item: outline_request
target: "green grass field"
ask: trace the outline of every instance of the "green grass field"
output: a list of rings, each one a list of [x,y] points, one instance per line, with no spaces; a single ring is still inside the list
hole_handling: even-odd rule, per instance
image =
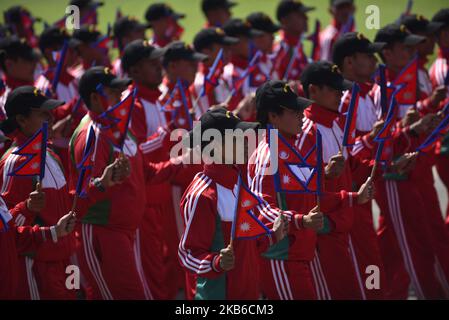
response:
[[[174,9],[187,15],[187,17],[181,22],[185,29],[184,40],[190,42],[194,36],[202,27],[205,21],[200,8],[200,0],[162,0],[152,1],[130,0],[105,0],[105,5],[99,9],[99,19],[100,27],[104,32],[107,27],[107,23],[114,21],[116,9],[120,8],[124,14],[131,15],[136,17],[142,20],[146,9],[151,3],[158,2],[165,2],[171,4]],[[357,12],[356,17],[357,29],[365,34],[372,39],[376,30],[368,30],[365,26],[365,10],[368,5],[376,5],[380,8],[381,26],[394,21],[405,8],[407,0],[356,0]],[[42,18],[47,22],[52,23],[63,16],[68,0],[2,0],[0,3],[0,10],[1,12],[13,5],[22,5],[28,8],[34,15]],[[268,14],[274,18],[275,14],[275,9],[279,0],[234,0],[239,3],[233,10],[234,17],[245,17],[250,13],[256,11],[262,11]],[[431,17],[438,9],[449,6],[447,0],[414,0],[413,12],[421,14],[427,17]],[[305,0],[304,3],[308,5],[315,6],[316,10],[310,13],[310,17],[309,27],[312,28],[314,20],[318,18],[321,22],[322,26],[327,25],[330,19],[328,12],[329,0],[314,0],[316,1]],[[42,24],[36,24],[37,33],[42,30]],[[3,14],[1,14],[0,21],[3,21]]]

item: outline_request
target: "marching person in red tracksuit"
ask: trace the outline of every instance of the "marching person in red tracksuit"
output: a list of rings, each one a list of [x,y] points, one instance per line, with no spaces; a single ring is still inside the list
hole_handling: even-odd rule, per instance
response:
[[[114,60],[112,64],[113,72],[119,77],[124,77],[125,75],[124,71],[121,64],[121,58],[123,54],[123,51],[127,44],[135,40],[145,40],[145,32],[148,27],[149,29],[149,24],[142,24],[136,19],[132,17],[126,16],[127,17],[122,17],[115,21],[113,28],[114,39],[117,45],[119,52],[119,56]]]
[[[225,146],[225,130],[232,130],[239,129],[244,131],[257,128],[257,123],[243,122],[225,108],[217,108],[208,111],[200,118],[201,128],[200,132],[201,136],[207,129],[214,129],[220,132],[222,138],[209,142],[201,142],[201,150],[212,145],[214,149],[214,155],[209,164],[204,165],[203,171],[198,173],[184,194],[180,204],[186,227],[179,244],[178,254],[181,264],[186,271],[188,280],[186,294],[188,299],[210,300],[215,299],[259,299],[259,281],[257,263],[259,252],[264,252],[270,245],[282,240],[287,232],[288,222],[281,214],[270,227],[274,233],[257,240],[235,239],[232,245],[230,243],[232,227],[237,199],[237,186],[239,173],[244,176],[244,167],[241,174],[239,167],[236,163],[238,155],[243,150],[230,149]],[[247,147],[243,152],[248,153]],[[243,157],[247,160],[247,153]]]
[[[131,89],[137,88],[137,99],[131,122],[131,126],[145,160],[156,163],[169,160],[171,143],[167,113],[162,110],[162,106],[158,99],[161,94],[158,88],[162,80],[162,65],[160,59],[164,53],[163,49],[157,48],[142,40],[135,40],[126,46],[122,58],[122,65],[124,70],[133,80],[133,85]],[[137,239],[139,243],[142,266],[151,292],[154,299],[173,299],[177,293],[178,285],[173,279],[172,269],[167,267],[167,247],[165,243],[167,228],[173,228],[177,226],[162,222],[174,217],[175,213],[173,209],[172,188],[169,180],[162,183],[155,185],[146,185],[146,210],[141,225],[138,230]]]
[[[145,13],[145,18],[153,32],[153,36],[150,42],[154,46],[162,48],[170,44],[171,42],[180,40],[184,31],[183,27],[179,25],[178,20],[183,19],[185,14],[175,12],[171,7],[171,6],[165,3],[154,3],[149,6]]]
[[[376,201],[380,208],[381,214],[378,235],[386,273],[388,279],[387,298],[407,299],[409,286],[412,285],[419,299],[439,298],[444,296],[441,285],[435,272],[435,261],[436,253],[432,243],[431,230],[427,221],[425,200],[418,186],[424,168],[428,165],[425,160],[426,154],[419,153],[414,170],[409,167],[403,171],[387,167],[378,181]],[[400,156],[407,152],[414,152],[419,145],[439,122],[439,117],[435,114],[430,113],[421,118],[416,108],[419,98],[419,87],[415,100],[408,98],[416,92],[409,92],[416,89],[411,80],[395,99],[398,103],[393,136],[397,135],[404,138],[402,143],[386,141],[384,151],[390,162],[394,162]],[[386,65],[386,82],[392,84],[400,74],[401,70],[409,65],[417,52],[416,46],[426,40],[421,36],[411,34],[404,25],[389,24],[377,32],[375,42],[384,42],[388,44],[381,50],[380,56]],[[377,109],[381,111],[380,100],[380,90],[377,89],[375,98]]]
[[[45,206],[37,212],[27,211],[20,212],[14,217],[14,221],[17,226],[32,225],[50,226],[56,224],[61,217],[70,210],[71,198],[69,194],[63,168],[59,158],[48,145],[46,152],[45,165],[45,174],[40,182],[32,177],[24,177],[13,175],[14,172],[28,161],[27,157],[19,156],[14,154],[21,146],[41,128],[44,122],[48,121],[49,129],[48,133],[51,139],[53,121],[52,110],[62,105],[65,102],[48,98],[36,88],[31,86],[23,86],[17,88],[10,93],[5,105],[6,113],[8,118],[1,125],[2,130],[13,139],[13,143],[0,162],[0,178],[2,183],[1,194],[9,208],[13,208],[18,203],[26,200],[35,189],[39,195],[43,191],[47,200]],[[66,287],[66,267],[71,264],[71,257],[75,252],[77,244],[75,234],[71,235],[56,243],[48,242],[41,246],[37,251],[24,253],[20,258],[20,281],[17,294],[21,299],[76,299],[75,292]]]
[[[301,38],[308,28],[307,24],[308,20],[307,13],[314,10],[316,8],[305,6],[302,2],[290,0],[281,0],[277,8],[276,16],[281,25],[280,38],[276,43],[273,51],[275,55],[274,62],[274,73],[273,78],[283,80],[298,80],[304,68],[308,63],[308,59],[304,52]]]
[[[383,122],[379,121],[374,102],[370,92],[373,86],[371,78],[376,69],[377,60],[374,54],[384,47],[385,43],[372,43],[360,33],[351,32],[343,35],[336,41],[333,49],[332,60],[340,69],[344,78],[356,82],[360,89],[357,104],[357,112],[354,116],[356,128],[355,136],[359,143],[367,143],[375,137]],[[350,233],[352,244],[352,250],[357,261],[358,273],[364,285],[368,275],[366,272],[367,267],[373,265],[378,267],[380,275],[379,288],[373,288],[369,289],[363,285],[364,292],[363,297],[367,299],[383,299],[386,282],[382,259],[373,222],[372,209],[372,201],[362,205],[357,205],[354,209],[354,223]],[[355,186],[360,186],[371,172],[372,165],[370,165],[371,157],[362,160],[366,165],[358,165],[350,156],[350,160],[353,182]],[[340,115],[347,113],[353,90],[346,90],[343,95],[339,109]],[[356,139],[356,143],[350,152],[352,156],[356,155],[359,148]]]
[[[193,41],[193,45],[195,50],[208,56],[208,59],[200,63],[193,86],[195,101],[198,99],[197,104],[192,106],[196,115],[200,116],[208,110],[212,106],[224,102],[227,98],[230,92],[227,84],[223,78],[223,71],[224,67],[229,61],[231,52],[230,51],[230,46],[239,42],[238,38],[227,36],[222,29],[217,27],[218,28],[206,28],[197,33]],[[218,84],[201,98],[197,98],[202,94],[206,79],[221,49],[222,51],[222,61],[217,63],[218,71],[214,71],[220,74],[209,81],[218,81]]]
[[[343,91],[351,89],[351,83],[343,78],[337,66],[329,62],[315,62],[308,65],[301,76],[301,82],[306,96],[316,102],[305,110],[305,118],[303,126],[303,134],[307,134],[313,126],[322,134],[323,165],[325,165],[323,187],[326,192],[337,192],[341,189],[352,190],[352,171],[350,167],[348,150],[342,146],[343,140],[343,128],[340,123],[338,110]],[[328,215],[327,226],[318,233],[317,248],[314,259],[311,264],[313,273],[316,279],[315,284],[317,292],[322,291],[325,299],[362,299],[365,285],[360,276],[357,263],[354,258],[354,252],[350,232],[353,226],[356,207],[352,206]],[[357,202],[362,205],[365,202]]]
[[[81,78],[79,86],[80,95],[89,110],[72,136],[70,147],[72,163],[70,175],[71,190],[75,189],[78,176],[77,165],[83,158],[89,132],[93,129],[95,136],[94,150],[92,156],[93,166],[91,183],[87,192],[87,200],[79,199],[77,203],[77,211],[81,224],[82,247],[78,257],[88,282],[92,287],[92,298],[108,300],[115,299],[153,299],[152,294],[147,285],[135,244],[136,229],[140,226],[145,212],[146,198],[145,183],[158,183],[171,178],[178,173],[183,165],[173,165],[169,162],[144,165],[144,159],[132,132],[128,131],[121,151],[109,140],[110,130],[114,128],[114,123],[108,118],[99,117],[103,112],[120,101],[121,93],[131,81],[130,79],[120,79],[114,76],[108,68],[99,66],[89,69]],[[107,176],[103,171],[114,167],[116,178]]]
[[[273,174],[269,169],[271,165],[271,150],[267,141],[268,131],[252,156],[248,166],[249,186],[254,193],[263,199],[260,219],[265,223],[271,223],[283,211],[292,224],[287,238],[263,254],[261,261],[261,291],[269,299],[279,299],[284,300],[325,298],[322,293],[315,290],[312,271],[309,263],[313,259],[316,246],[316,231],[323,229],[323,213],[317,212],[316,203],[316,196],[309,194],[289,194],[280,192],[277,199]],[[257,118],[263,128],[271,125],[279,131],[289,144],[304,157],[311,147],[316,145],[316,128],[308,128],[306,133],[301,133],[303,109],[312,103],[308,99],[298,98],[285,81],[269,81],[258,89],[256,94],[257,112]],[[323,192],[321,196],[321,210],[326,215],[335,215],[334,211],[353,206],[357,202],[366,202],[372,197],[369,185],[365,183],[358,192],[348,192],[344,190],[329,193]]]
[[[329,12],[332,16],[332,21],[325,29],[320,32],[319,37],[319,46],[320,50],[319,55],[319,60],[324,60],[331,61],[333,48],[336,41],[341,37],[343,32],[355,32],[354,16],[355,12],[354,0],[331,0],[330,3]]]
[[[13,217],[31,209],[41,211],[45,205],[45,200],[36,197],[31,194],[28,199],[19,203],[9,211],[1,196],[0,199],[0,217],[2,222],[7,224],[2,226],[5,230],[0,230],[0,251],[2,254],[0,261],[0,299],[4,300],[9,299],[16,299],[21,297],[16,296],[17,289],[19,281],[19,276],[20,263],[18,258],[19,254],[26,252],[38,251],[39,247],[47,242],[53,241],[56,243],[63,237],[69,234],[74,230],[76,218],[72,213],[67,214],[60,219],[55,225],[49,227],[31,226],[17,226],[14,222]]]
[[[227,0],[201,0],[201,9],[207,21],[204,28],[214,27],[218,27],[222,28],[225,23],[232,17],[232,13],[230,9],[237,5],[237,3],[233,1]]]

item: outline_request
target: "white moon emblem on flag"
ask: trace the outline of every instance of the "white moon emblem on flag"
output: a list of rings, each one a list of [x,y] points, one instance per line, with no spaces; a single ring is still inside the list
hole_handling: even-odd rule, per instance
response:
[[[37,169],[39,166],[39,164],[37,163],[33,163],[31,166],[32,169]]]
[[[113,134],[113,135],[117,140],[120,136],[120,132],[119,131],[115,131]]]
[[[121,116],[125,116],[126,114],[126,110],[122,109],[121,111],[120,109],[120,114]]]
[[[279,157],[283,160],[285,160],[289,158],[289,154],[285,151],[281,151],[279,155]]]

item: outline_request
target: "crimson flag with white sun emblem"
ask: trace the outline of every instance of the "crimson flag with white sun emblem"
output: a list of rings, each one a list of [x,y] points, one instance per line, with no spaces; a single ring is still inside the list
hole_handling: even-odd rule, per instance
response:
[[[270,151],[273,157],[277,157],[278,165],[278,170],[274,175],[274,179],[276,192],[289,193],[305,193],[320,194],[321,187],[322,165],[322,151],[321,134],[317,129],[316,144],[311,147],[303,157],[288,141],[277,131],[277,156],[275,153],[274,142],[269,140]],[[269,130],[273,130],[271,127]]]
[[[21,146],[16,150],[12,152],[12,154],[27,158],[25,162],[13,170],[9,175],[12,176],[39,176],[41,180],[44,178],[45,172],[45,165],[47,142],[47,130],[48,126],[47,122],[44,122],[43,126],[28,140]]]
[[[113,145],[121,150],[123,149],[124,142],[127,134],[132,112],[134,107],[134,103],[137,89],[135,87],[132,92],[129,93],[127,97],[114,106],[110,108],[101,114],[98,118],[103,118],[107,119],[112,122],[112,125],[101,127],[105,131],[108,138]]]
[[[242,181],[241,177],[239,175],[238,182],[237,200],[235,208],[234,219],[232,229],[232,239],[253,239],[273,232],[265,226],[256,216],[253,211],[261,203],[261,199],[258,197],[247,188]]]

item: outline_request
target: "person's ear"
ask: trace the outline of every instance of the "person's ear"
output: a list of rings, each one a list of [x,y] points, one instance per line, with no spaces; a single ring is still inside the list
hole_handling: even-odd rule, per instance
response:
[[[99,94],[95,92],[91,92],[89,97],[90,101],[90,104],[91,110],[95,111],[97,108],[98,110],[98,106],[101,106],[101,99]]]
[[[134,65],[130,67],[128,73],[130,77],[134,79],[135,78],[139,78],[140,74],[140,70],[142,70],[136,65]]]
[[[20,114],[16,116],[16,121],[20,128],[26,127],[28,123],[27,120],[27,118],[23,115]]]
[[[271,123],[274,128],[278,128],[279,120],[279,115],[273,112],[268,112],[268,122]]]
[[[310,84],[308,88],[309,93],[309,97],[313,100],[314,100],[313,97],[317,96],[319,93],[319,88],[320,90],[319,86],[318,86],[314,84]]]

